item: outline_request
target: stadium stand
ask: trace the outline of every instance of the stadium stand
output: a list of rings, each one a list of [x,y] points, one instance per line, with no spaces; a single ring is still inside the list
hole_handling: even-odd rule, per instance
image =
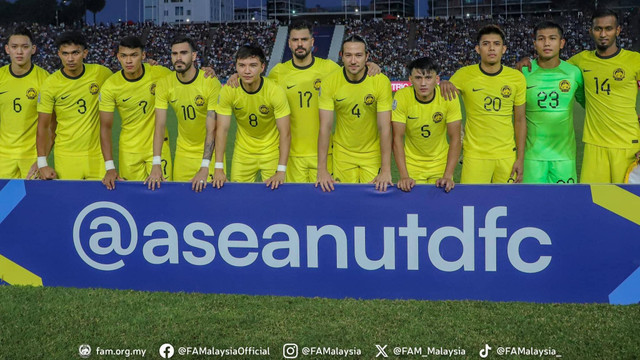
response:
[[[477,55],[473,49],[476,30],[487,23],[496,23],[504,29],[507,35],[507,52],[502,62],[511,67],[523,56],[532,56],[531,31],[534,24],[545,18],[541,16],[482,19],[405,19],[387,20],[377,19],[340,21],[335,24],[317,27],[316,54],[334,59],[333,49],[339,48],[343,26],[345,35],[359,33],[367,40],[371,50],[371,60],[379,64],[386,75],[393,80],[403,80],[407,78],[405,64],[411,59],[425,55],[437,58],[442,66],[441,77],[448,78],[458,68],[478,61]],[[233,56],[240,45],[251,43],[260,45],[270,60],[279,26],[275,23],[249,23],[167,25],[157,26],[145,23],[101,25],[84,27],[83,31],[91,47],[87,62],[102,64],[114,70],[118,69],[119,65],[114,55],[118,41],[123,36],[133,34],[140,36],[147,42],[147,56],[156,60],[162,65],[170,67],[169,44],[175,33],[183,33],[193,38],[201,49],[200,65],[211,65],[224,81],[234,70]],[[567,43],[560,57],[565,59],[585,49],[592,49],[592,43],[587,32],[590,16],[578,12],[561,14],[555,20],[564,26]],[[64,26],[38,25],[30,25],[39,49],[33,61],[51,72],[61,67],[55,48],[54,39],[61,32],[70,29]],[[636,49],[640,46],[639,38],[640,26],[634,22],[640,17],[638,13],[627,12],[621,15],[622,34],[619,39],[621,48]],[[0,27],[0,41],[6,44],[6,27]],[[291,56],[285,46],[282,55],[285,60]],[[8,63],[8,56],[0,59],[0,66]]]

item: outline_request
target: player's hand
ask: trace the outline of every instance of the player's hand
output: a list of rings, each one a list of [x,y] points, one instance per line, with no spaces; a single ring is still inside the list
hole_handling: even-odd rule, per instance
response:
[[[200,192],[202,191],[206,188],[207,184],[207,179],[209,171],[209,169],[205,167],[201,167],[200,169],[191,180],[192,184],[192,190],[196,192]]]
[[[219,189],[223,186],[226,181],[227,183],[227,178],[223,170],[224,169],[215,169],[213,178],[212,182],[212,186],[213,186],[218,189]]]
[[[217,76],[217,75],[212,67],[202,67],[202,69],[204,72],[204,77],[207,78],[216,78]]]
[[[148,64],[152,66],[155,66],[159,64],[160,63],[156,60],[151,58],[147,58],[145,59]]]
[[[523,67],[527,67],[530,72],[532,68],[532,64],[531,61],[529,57],[525,57],[518,61],[515,66],[517,70],[522,72]]]
[[[454,84],[447,80],[441,80],[439,86],[440,86],[441,94],[445,99],[445,100],[450,101],[456,98],[457,94],[461,93],[460,92],[456,87]]]
[[[26,177],[27,180],[38,179],[39,179],[39,170],[37,164],[37,162],[34,162],[30,168],[28,173]]]
[[[400,179],[397,184],[397,187],[403,191],[408,192],[414,187],[416,183],[415,180],[410,177],[406,177]]]
[[[367,76],[373,76],[377,75],[381,73],[381,69],[380,66],[375,63],[371,62],[367,62],[366,65],[368,68]]]
[[[237,73],[233,73],[228,79],[225,85],[227,85],[231,87],[232,88],[236,88],[240,86],[239,80],[239,77]]]
[[[640,161],[640,151],[639,151],[635,154],[636,160]]]
[[[374,183],[375,185],[375,189],[380,191],[382,192],[386,192],[388,186],[393,186],[392,179],[390,171],[382,171],[369,183]]]
[[[267,187],[269,187],[273,190],[278,188],[279,185],[284,183],[285,179],[285,172],[283,171],[277,171],[274,175],[265,181]]]
[[[151,172],[147,179],[143,183],[149,187],[147,188],[154,191],[157,187],[159,190],[160,186],[160,183],[166,179],[162,176],[162,172],[161,165],[153,165],[152,168]]]
[[[523,179],[523,175],[524,163],[523,159],[517,159],[514,163],[512,169],[512,171],[509,178],[513,179],[515,183],[522,183]]]
[[[323,170],[319,170],[317,174],[317,180],[315,186],[317,188],[319,184],[323,192],[330,192],[334,190],[335,190],[333,184],[339,182],[335,180],[334,180],[327,170]]]
[[[57,174],[53,168],[49,166],[46,166],[39,169],[40,177],[43,180],[51,180],[57,178]]]
[[[103,185],[105,185],[108,190],[112,190],[115,189],[115,182],[118,181],[122,181],[126,180],[119,176],[119,175],[115,169],[110,169],[112,170],[107,170],[104,177],[102,181]]]
[[[444,188],[445,192],[450,192],[450,190],[454,188],[455,184],[454,180],[452,178],[448,177],[442,177],[436,181],[436,187],[443,188]]]

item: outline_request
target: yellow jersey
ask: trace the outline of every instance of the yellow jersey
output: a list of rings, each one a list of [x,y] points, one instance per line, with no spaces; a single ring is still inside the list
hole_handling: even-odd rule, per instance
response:
[[[155,126],[155,96],[157,82],[172,72],[163,66],[152,66],[145,63],[142,68],[143,72],[139,78],[131,80],[125,78],[123,70],[115,73],[103,84],[100,95],[99,110],[105,112],[113,112],[117,109],[121,119],[121,130],[119,140],[121,151],[129,153],[145,154],[153,151],[153,137]]]
[[[568,62],[579,67],[582,71],[586,101],[585,122],[583,136],[583,142],[603,147],[630,149],[640,147],[640,127],[636,110],[636,104],[638,92],[638,81],[640,81],[640,53],[620,49],[614,54],[607,57],[599,57],[595,51],[584,51],[571,57]]]
[[[28,159],[37,157],[36,145],[37,120],[38,116],[37,109],[37,98],[42,85],[49,74],[46,70],[32,64],[31,68],[27,73],[18,76],[12,73],[10,64],[0,68],[0,157],[16,159]]]
[[[38,112],[50,114],[55,112],[57,121],[55,149],[57,155],[71,155],[76,156],[100,153],[100,125],[98,108],[99,104],[99,94],[101,86],[112,73],[107,67],[95,64],[84,64],[82,73],[76,77],[71,77],[64,73],[63,69],[57,71],[47,78],[42,86],[37,108]]]
[[[184,83],[178,79],[177,73],[173,72],[159,81],[156,90],[155,108],[167,110],[169,103],[175,112],[178,123],[178,133],[176,153],[189,153],[197,157],[202,156],[206,134],[206,122],[207,112],[216,110],[216,103],[221,87],[219,80],[215,78],[205,78],[203,70],[198,70],[197,74],[191,81]]]
[[[316,156],[319,126],[318,97],[322,79],[341,67],[334,62],[326,59],[313,57],[310,65],[303,67],[296,66],[292,60],[278,64],[270,71],[268,78],[274,80],[285,90],[291,111],[290,127],[291,131],[291,143],[290,156]]]
[[[377,122],[377,113],[392,110],[392,94],[390,81],[384,74],[379,74],[372,77],[366,74],[358,81],[351,81],[347,79],[345,68],[340,71],[336,71],[323,80],[320,93],[319,106],[321,110],[335,111],[336,117],[336,125],[333,143],[348,151],[355,153],[367,154],[371,153],[380,154],[380,149]]]
[[[261,77],[261,83],[258,89],[254,92],[249,93],[241,86],[234,88],[226,86],[221,90],[217,109],[217,113],[228,116],[235,115],[237,125],[237,132],[235,142],[235,150],[258,155],[271,153],[279,150],[279,133],[275,120],[290,115],[290,109],[285,92],[277,83],[267,78]]]
[[[447,158],[448,149],[447,130],[447,124],[462,120],[459,98],[447,102],[440,93],[440,88],[436,85],[434,98],[427,103],[417,99],[413,85],[399,90],[395,94],[393,105],[392,121],[405,124],[405,142],[404,147],[406,157],[415,161],[439,161]]]
[[[479,63],[461,68],[449,79],[460,91],[466,112],[465,135],[463,143],[464,156],[479,159],[503,159],[514,155],[515,151],[514,130],[513,122],[514,106],[519,106],[526,103],[526,81],[524,75],[518,71],[503,65],[498,73],[490,74],[485,72],[481,69]]]

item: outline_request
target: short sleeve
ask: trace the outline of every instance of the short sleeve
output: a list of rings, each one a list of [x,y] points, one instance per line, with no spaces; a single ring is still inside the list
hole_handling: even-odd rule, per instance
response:
[[[285,91],[274,83],[275,87],[274,85],[272,92],[272,103],[274,110],[274,115],[276,119],[279,119],[289,115],[291,113]]]
[[[516,106],[520,106],[526,103],[526,80],[523,74],[519,72],[516,71],[516,79],[517,84],[516,88],[516,92],[514,100],[514,105]]]
[[[208,111],[216,111],[218,103],[218,98],[220,93],[221,87],[221,83],[215,78],[208,80],[209,90],[207,108]]]
[[[232,115],[232,109],[234,97],[234,91],[230,86],[226,85],[221,89],[219,93],[218,102],[216,108],[216,113],[223,115],[230,116]]]
[[[392,102],[392,121],[402,123],[406,123],[407,110],[408,104],[407,97],[403,95],[407,92],[402,89],[397,92]],[[412,87],[408,87],[408,89],[412,89]]]
[[[106,81],[102,87],[99,97],[99,111],[104,112],[114,112],[116,104],[115,101],[115,95],[112,89],[112,81]]]
[[[447,105],[447,110],[446,123],[449,123],[462,120],[461,106],[460,101],[460,97],[457,97],[451,101],[445,101],[446,107]],[[437,92],[440,89],[436,89]]]
[[[327,80],[323,80],[321,84],[320,92],[319,97],[319,109],[322,110],[334,111],[334,100],[333,100],[335,92],[335,88],[334,81],[335,77],[331,75]]]
[[[38,99],[37,110],[39,112],[50,114],[52,114],[55,103],[54,96],[55,89],[52,87],[54,78],[55,77],[51,76],[46,79],[41,88]]]
[[[156,89],[155,106],[156,109],[161,109],[166,110],[168,107],[168,100],[169,76],[166,76],[158,81],[156,85]]]
[[[381,76],[381,78],[377,83],[377,88],[379,96],[377,104],[377,112],[384,112],[392,110],[392,103],[393,99],[392,95],[391,84],[389,78],[384,75],[375,75],[377,76]]]

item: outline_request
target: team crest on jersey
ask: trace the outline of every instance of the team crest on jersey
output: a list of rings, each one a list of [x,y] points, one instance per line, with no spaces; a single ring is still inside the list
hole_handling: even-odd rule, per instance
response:
[[[443,113],[441,112],[437,112],[433,114],[432,118],[434,122],[434,123],[438,123],[442,121],[444,117]]]
[[[375,97],[371,94],[367,94],[364,99],[364,103],[367,105],[372,105],[375,101]]]
[[[569,81],[565,79],[565,80],[560,81],[559,85],[559,89],[564,93],[569,92],[571,88],[571,85]]]
[[[155,95],[156,85],[156,83],[155,83],[151,84],[151,85],[149,89],[151,94],[154,95]]]
[[[321,86],[321,79],[316,79],[313,84],[315,90],[319,90]]]
[[[201,95],[197,95],[194,100],[196,105],[199,106],[203,106],[205,104],[205,100],[204,99]]]
[[[622,81],[625,77],[625,71],[621,68],[617,68],[613,73],[614,80],[618,81]]]
[[[90,86],[90,92],[93,96],[94,95],[98,94],[99,90],[99,85],[96,83],[92,83]]]
[[[267,115],[269,112],[269,108],[265,105],[261,105],[259,108],[259,112],[264,115]]]
[[[501,94],[504,98],[508,98],[512,95],[512,91],[510,87],[508,85],[504,85],[501,90]]]
[[[29,88],[26,93],[27,98],[30,100],[31,100],[35,99],[37,95],[37,91],[33,88]]]

